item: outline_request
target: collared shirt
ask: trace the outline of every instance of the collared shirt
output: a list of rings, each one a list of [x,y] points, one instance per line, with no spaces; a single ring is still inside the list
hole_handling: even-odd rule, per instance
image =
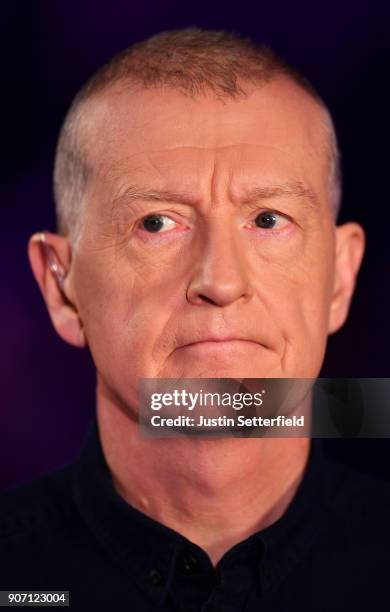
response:
[[[293,499],[282,517],[270,526],[252,535],[226,552],[215,568],[204,550],[180,534],[156,521],[129,505],[115,490],[101,446],[97,424],[94,418],[79,458],[72,464],[27,484],[11,489],[0,496],[0,590],[68,590],[70,594],[70,609],[80,611],[150,612],[159,610],[168,612],[282,612],[367,610],[369,605],[374,612],[390,610],[390,597],[387,593],[390,567],[390,487],[388,482],[334,462],[327,457],[319,440],[313,440],[303,478]]]

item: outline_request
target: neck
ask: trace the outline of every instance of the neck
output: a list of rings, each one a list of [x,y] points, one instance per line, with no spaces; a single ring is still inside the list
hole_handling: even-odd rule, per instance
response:
[[[309,438],[258,438],[254,439],[220,438],[216,439],[166,438],[155,439],[141,438],[138,433],[138,425],[99,384],[97,399],[97,417],[103,452],[111,473],[115,489],[129,504],[150,517],[176,531],[206,551],[214,567],[227,550],[239,542],[276,521],[282,516],[293,498],[302,478],[309,451],[310,442]]]

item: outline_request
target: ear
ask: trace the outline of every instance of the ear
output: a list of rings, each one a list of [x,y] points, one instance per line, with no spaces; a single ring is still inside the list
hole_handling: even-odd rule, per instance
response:
[[[330,312],[328,333],[332,334],[342,327],[347,317],[355,286],[357,276],[363,256],[365,247],[365,234],[363,228],[358,224],[354,222],[349,222],[335,228],[336,241],[335,246],[335,270],[333,290]]]
[[[31,235],[28,245],[28,255],[31,267],[44,299],[53,325],[60,337],[67,342],[77,347],[83,347],[87,345],[85,335],[72,292],[70,269],[71,269],[72,257],[71,247],[67,238],[48,232]]]

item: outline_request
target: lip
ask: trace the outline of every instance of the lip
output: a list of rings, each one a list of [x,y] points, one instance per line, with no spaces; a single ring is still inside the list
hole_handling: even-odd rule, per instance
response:
[[[243,342],[255,344],[261,344],[251,339],[239,337],[227,336],[229,337],[209,337],[194,341],[195,342],[188,343],[182,346],[181,348],[198,345],[205,344],[225,344],[237,342]]]

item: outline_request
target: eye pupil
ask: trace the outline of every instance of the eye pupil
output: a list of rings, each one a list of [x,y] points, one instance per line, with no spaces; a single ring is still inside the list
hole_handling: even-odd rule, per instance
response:
[[[156,215],[152,215],[143,220],[143,226],[147,231],[152,232],[154,233],[159,231],[163,226],[163,222],[161,216]]]
[[[274,226],[276,222],[276,218],[274,214],[265,212],[258,215],[255,220],[257,227],[264,228],[269,228]]]

